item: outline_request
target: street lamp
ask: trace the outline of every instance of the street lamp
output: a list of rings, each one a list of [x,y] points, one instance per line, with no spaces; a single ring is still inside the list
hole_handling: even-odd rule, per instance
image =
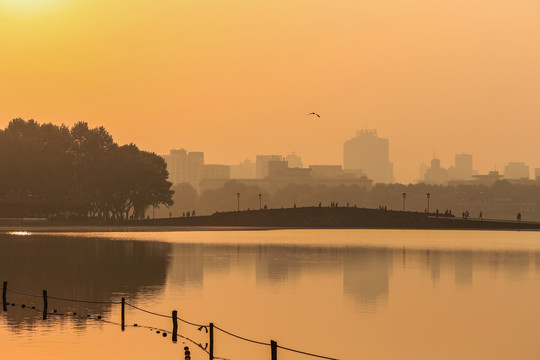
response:
[[[262,194],[259,193],[258,195],[259,199],[260,210],[262,210]]]
[[[429,215],[430,210],[429,209],[429,207],[430,193],[427,193],[427,212]]]
[[[405,211],[405,204],[406,194],[405,191],[402,195],[403,199],[403,211]]]
[[[238,208],[238,211],[240,211],[240,193],[237,193]]]

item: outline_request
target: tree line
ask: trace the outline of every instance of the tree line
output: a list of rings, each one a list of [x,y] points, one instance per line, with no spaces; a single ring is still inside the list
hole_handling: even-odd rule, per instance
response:
[[[70,128],[64,125],[40,124],[33,120],[26,121],[19,118],[11,121],[6,128],[0,131],[0,217],[55,217],[84,219],[89,218],[108,220],[118,220],[143,217],[148,206],[169,206],[173,204],[171,187],[165,162],[162,157],[150,152],[143,151],[133,144],[119,146],[104,127],[91,128],[86,122],[78,122]]]
[[[356,185],[344,186],[335,186],[300,184],[290,184],[271,193],[256,185],[247,185],[239,181],[231,180],[219,188],[206,190],[199,193],[190,184],[179,184],[174,186],[175,193],[173,197],[175,204],[172,208],[161,208],[156,211],[156,216],[163,217],[176,216],[195,210],[198,215],[211,214],[217,211],[232,211],[237,210],[239,200],[241,210],[257,210],[265,205],[269,208],[286,208],[308,206],[329,206],[333,204],[339,206],[353,206],[371,208],[385,207],[389,210],[403,210],[403,193],[405,193],[405,210],[424,212],[428,210],[428,192],[429,194],[429,211],[443,213],[448,210],[458,217],[467,210],[471,217],[479,217],[481,211],[484,218],[493,218],[515,220],[517,213],[521,213],[524,220],[540,221],[540,183],[518,184],[503,180],[489,186],[472,184],[452,186],[421,184],[376,184],[369,189]],[[236,197],[240,192],[240,200]],[[259,203],[259,193],[261,198]]]

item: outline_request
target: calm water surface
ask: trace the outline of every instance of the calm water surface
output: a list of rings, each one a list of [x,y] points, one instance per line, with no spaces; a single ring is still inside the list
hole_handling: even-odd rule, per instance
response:
[[[540,233],[525,232],[360,230],[279,230],[275,231],[256,231],[33,234],[28,235],[0,234],[0,281],[8,281],[10,289],[39,296],[44,288],[53,297],[117,302],[122,297],[135,306],[168,316],[175,308],[183,319],[199,324],[213,323],[226,330],[257,341],[268,342],[273,339],[283,346],[343,359],[539,359],[540,355],[537,327],[540,322]],[[193,359],[208,359],[208,355],[193,343],[205,345],[209,338],[204,329],[180,322],[180,334],[190,339],[180,339],[176,345],[147,327],[129,327],[123,333],[117,325],[93,319],[98,315],[114,324],[120,321],[120,306],[116,304],[79,303],[49,299],[49,310],[78,315],[49,315],[47,320],[29,306],[43,309],[42,298],[21,295],[8,291],[8,301],[17,304],[0,313],[0,347],[4,359],[184,359],[184,346],[189,345]],[[215,330],[215,355],[227,359],[270,359],[270,347],[242,341]],[[127,307],[126,323],[171,330],[171,320]],[[314,359],[280,349],[277,356],[279,360]]]

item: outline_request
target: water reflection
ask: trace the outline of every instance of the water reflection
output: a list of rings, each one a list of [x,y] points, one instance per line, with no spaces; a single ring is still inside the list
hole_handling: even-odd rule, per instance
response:
[[[350,249],[344,254],[343,261],[343,290],[344,294],[350,296],[360,303],[365,309],[373,309],[380,303],[387,300],[389,289],[389,279],[392,273],[393,265],[393,254],[391,249],[361,248],[359,249]]]
[[[40,295],[42,290],[47,290],[50,297],[104,301],[117,301],[122,295],[135,294],[145,287],[152,286],[164,286],[169,262],[170,244],[163,243],[128,241],[103,241],[102,239],[54,237],[39,235],[23,236],[2,235],[0,239],[0,278],[8,283],[9,288],[21,292]],[[49,299],[49,312],[57,309],[59,313],[70,312],[89,312],[100,314],[110,313],[110,304],[81,304],[59,300]],[[7,313],[8,325],[14,330],[23,328],[23,324],[33,324],[41,318],[40,314],[29,316],[29,309],[17,311],[10,306]],[[18,305],[23,304],[43,309],[42,298],[24,296],[8,291],[8,300]],[[69,321],[75,322],[75,327],[80,327],[87,322],[82,318],[72,317]],[[65,317],[53,316],[51,321],[67,321]],[[47,326],[51,326],[51,322],[46,322]]]
[[[455,281],[456,285],[465,287],[472,285],[473,273],[473,256],[472,251],[460,251],[453,254],[455,265]],[[481,265],[483,258],[478,258],[478,261]]]
[[[457,331],[457,326],[474,328],[478,333],[491,330],[482,324],[492,324],[499,316],[508,323],[497,331],[512,333],[528,326],[515,320],[534,313],[540,296],[535,287],[540,267],[540,251],[465,248],[378,246],[359,241],[357,245],[327,246],[320,244],[286,244],[284,238],[289,235],[294,240],[295,233],[279,233],[282,237],[278,244],[236,242],[232,234],[227,241],[207,243],[186,240],[182,242],[150,241],[134,241],[136,235],[125,234],[123,240],[75,236],[33,235],[26,236],[0,235],[0,280],[7,280],[11,288],[35,294],[46,288],[50,295],[68,298],[98,300],[117,300],[121,296],[146,302],[144,306],[163,313],[178,305],[186,317],[195,321],[214,321],[258,339],[266,339],[277,334],[301,348],[344,358],[357,358],[360,351],[365,358],[398,358],[399,349],[415,355],[407,358],[418,359],[439,357],[421,346],[428,338],[434,349],[456,341],[455,349],[447,346],[448,355],[441,358],[456,358],[475,346],[490,348],[487,341],[470,344],[465,330]],[[22,333],[29,330],[54,331],[60,325],[88,336],[93,333],[87,320],[62,316],[46,322],[40,321],[40,314],[12,306],[2,316],[10,333]],[[105,314],[118,313],[118,307],[100,304],[80,306],[65,302],[51,301],[49,308]],[[30,300],[9,293],[9,299],[19,304]],[[523,299],[530,301],[531,307],[510,306]],[[220,341],[220,350],[234,351]],[[357,337],[363,339],[362,349],[358,349]],[[154,233],[154,240],[161,240],[160,233]],[[41,306],[41,298],[36,298],[34,303]],[[467,322],[471,316],[477,316],[476,321]]]
[[[168,284],[179,290],[202,291],[205,277],[231,277],[231,266],[239,266],[245,274],[254,273],[257,286],[268,287],[298,283],[303,274],[314,276],[329,274],[341,276],[343,295],[353,299],[362,309],[372,311],[387,301],[391,286],[391,279],[395,265],[404,270],[416,269],[428,275],[433,286],[437,286],[444,271],[453,271],[454,282],[458,289],[472,288],[474,273],[486,271],[494,275],[500,271],[513,280],[526,279],[534,261],[536,272],[540,267],[540,254],[523,251],[502,252],[498,251],[396,249],[369,247],[316,247],[293,245],[200,244],[193,243],[179,244],[147,241],[111,240],[90,237],[78,238],[37,235],[21,237],[3,234],[0,239],[0,274],[2,279],[8,279],[11,288],[39,295],[41,288],[58,297],[77,299],[116,300],[121,296],[155,296]],[[22,323],[35,322],[37,317],[10,316],[16,312],[9,311],[8,320],[13,327],[21,328]],[[40,304],[41,299],[29,300],[10,294],[14,301]],[[90,310],[105,313],[109,311],[109,306],[97,305]]]

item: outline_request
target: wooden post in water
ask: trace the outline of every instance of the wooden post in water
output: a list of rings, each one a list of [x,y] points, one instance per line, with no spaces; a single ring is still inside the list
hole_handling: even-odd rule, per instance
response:
[[[172,340],[173,342],[177,342],[178,325],[177,310],[173,310],[172,313],[173,330],[172,335]]]
[[[7,311],[7,282],[5,281],[4,280],[3,285],[2,299],[3,307],[3,311]]]
[[[124,331],[125,329],[125,299],[123,296],[121,299],[121,331]]]
[[[214,325],[215,324],[211,323],[209,325],[209,359],[212,360],[214,359]]]
[[[271,360],[277,360],[277,342],[273,340],[272,339],[270,344],[271,346]]]
[[[43,299],[44,303],[43,316],[43,320],[45,320],[47,319],[48,303],[47,294],[47,290],[43,290]]]

